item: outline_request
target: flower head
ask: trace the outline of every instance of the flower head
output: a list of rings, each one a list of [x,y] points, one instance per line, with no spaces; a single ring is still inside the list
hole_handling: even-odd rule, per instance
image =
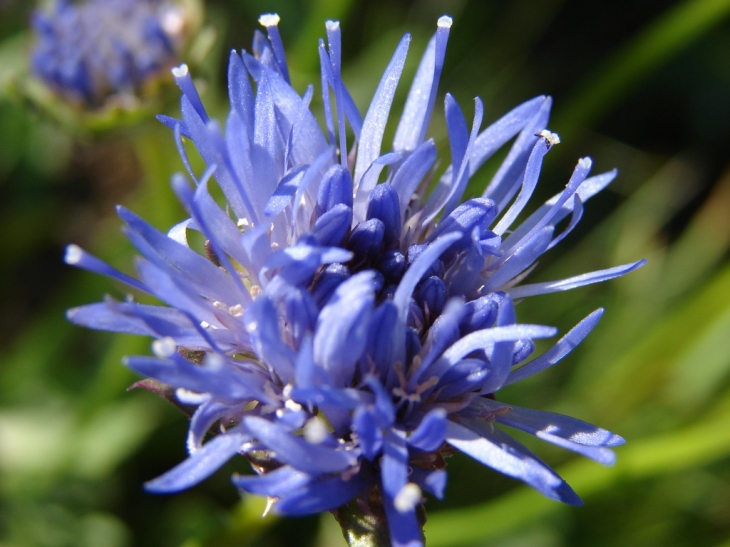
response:
[[[452,20],[443,16],[421,60],[390,150],[383,153],[383,135],[411,38],[401,39],[363,119],[342,80],[339,23],[326,22],[327,44],[320,42],[325,130],[321,130],[309,108],[313,87],[300,96],[291,86],[275,15],[260,18],[268,32],[254,37],[253,54],[231,52],[228,77],[231,109],[224,129],[207,115],[185,64],[172,71],[182,92],[182,119],[159,117],[173,132],[193,186],[183,174],[173,178],[173,188],[191,216],[164,234],[125,209],[119,209],[128,235],[144,257],[137,263],[140,280],[124,275],[72,245],[66,261],[116,278],[167,303],[164,307],[111,300],[69,311],[70,320],[88,327],[153,336],[155,357],[129,357],[127,366],[176,389],[177,401],[196,406],[188,436],[189,459],[146,485],[150,491],[171,493],[199,482],[236,454],[247,454],[258,474],[233,477],[238,488],[271,498],[279,513],[297,515],[336,509],[353,498],[383,504],[393,545],[420,545],[421,531],[415,514],[425,491],[441,498],[446,481],[444,458],[456,449],[505,474],[522,480],[547,496],[576,505],[580,498],[553,470],[500,428],[517,428],[608,465],[615,459],[610,447],[623,443],[619,436],[571,417],[516,407],[496,400],[499,389],[555,364],[581,342],[598,321],[603,310],[594,311],[543,354],[528,361],[537,339],[555,336],[556,328],[516,322],[514,299],[565,290],[623,275],[640,266],[640,262],[547,283],[522,283],[538,257],[558,243],[579,222],[585,202],[613,180],[615,172],[589,177],[591,159],[580,159],[564,190],[515,226],[537,183],[543,158],[560,139],[546,128],[551,99],[542,95],[523,104],[482,130],[482,102],[476,98],[471,128],[451,94],[444,99],[452,163],[432,186],[437,157],[435,142],[426,138]],[[470,178],[487,159],[514,138],[512,147],[482,196],[462,201]],[[193,172],[182,139],[191,139],[208,167],[203,174]],[[200,231],[206,239],[205,257],[187,246],[188,230]],[[207,189],[213,177],[227,198],[226,209],[218,205]],[[569,217],[566,228],[556,234],[556,225]]]
[[[97,106],[110,94],[133,94],[151,77],[159,74],[175,62],[175,52],[180,43],[185,24],[182,8],[164,0],[89,0],[77,5],[67,0],[57,0],[53,13],[35,12],[33,20],[37,41],[32,57],[34,72],[50,86],[69,99]]]

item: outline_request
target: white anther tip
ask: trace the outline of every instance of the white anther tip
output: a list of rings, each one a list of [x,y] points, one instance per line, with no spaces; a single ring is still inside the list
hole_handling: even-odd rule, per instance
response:
[[[189,70],[187,64],[184,63],[176,67],[173,67],[171,70],[173,77],[177,78],[181,78],[186,76],[188,74]]]
[[[326,30],[331,32],[336,30],[340,27],[340,23],[339,21],[327,20],[325,23]]]
[[[175,352],[177,350],[177,346],[173,338],[169,337],[165,337],[160,339],[156,340],[152,343],[152,350],[155,355],[159,358],[168,358],[172,356]]]
[[[451,17],[446,15],[443,15],[438,19],[437,26],[441,28],[451,28],[453,21]]]
[[[394,505],[397,510],[402,513],[413,510],[422,500],[422,493],[420,487],[414,483],[408,483],[398,492],[393,501]]]
[[[74,244],[72,244],[67,246],[64,258],[65,263],[70,265],[74,265],[80,262],[83,256],[84,252],[80,247]]]
[[[537,135],[547,140],[548,146],[552,146],[560,143],[561,142],[558,134],[550,131],[546,129],[544,129]]]
[[[317,417],[312,417],[305,425],[303,431],[305,440],[312,444],[320,444],[326,439],[329,432],[326,423],[321,419]]]
[[[258,21],[263,27],[277,26],[280,21],[280,17],[275,13],[265,14],[261,15]]]

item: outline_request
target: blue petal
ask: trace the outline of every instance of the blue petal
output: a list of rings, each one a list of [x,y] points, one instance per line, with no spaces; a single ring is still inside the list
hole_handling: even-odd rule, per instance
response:
[[[250,295],[243,283],[240,276],[229,260],[228,255],[243,261],[247,257],[241,250],[238,240],[241,234],[230,219],[220,209],[207,192],[207,179],[203,179],[193,194],[188,182],[183,175],[174,175],[172,181],[172,186],[177,196],[200,227],[223,267],[227,270],[238,289],[238,294],[235,294],[236,300],[248,304],[251,300]]]
[[[436,33],[431,39],[423,55],[408,95],[393,143],[393,150],[398,151],[404,150],[409,151],[414,150],[423,142],[431,116],[436,97],[447,45],[451,23],[450,17],[440,18]]]
[[[545,338],[556,335],[557,329],[550,327],[536,325],[518,324],[508,326],[496,327],[479,330],[463,337],[447,349],[437,363],[441,366],[451,366],[472,352],[483,348],[490,344],[505,341],[516,341],[522,339]]]
[[[280,180],[273,194],[267,203],[264,212],[268,216],[275,216],[285,209],[291,202],[293,196],[294,196],[304,177],[306,170],[309,166],[299,166],[288,173]]]
[[[527,163],[522,181],[522,187],[520,193],[515,201],[509,209],[503,215],[493,230],[498,235],[504,234],[526,205],[530,198],[536,186],[538,179],[543,159],[551,147],[545,138],[539,138],[535,143]]]
[[[249,143],[253,142],[254,114],[254,99],[248,73],[240,56],[233,50],[229,54],[228,77],[228,86],[229,100],[232,110],[236,112],[242,121],[242,125]]]
[[[458,164],[454,159],[454,168],[453,179],[448,192],[445,195],[445,202],[443,210],[444,215],[449,214],[457,205],[461,200],[466,189],[469,179],[469,163],[467,158],[471,155],[471,151],[477,138],[479,129],[483,118],[483,102],[477,97],[475,100],[475,109],[474,118],[471,131],[468,135],[468,139],[463,154],[460,150],[456,153],[461,155],[461,160]],[[428,220],[434,217],[429,215]]]
[[[335,93],[338,122],[339,146],[341,163],[343,167],[347,167],[347,151],[343,97],[341,71],[341,30],[338,21],[327,21],[325,25],[326,26],[329,49],[329,58],[332,66],[333,88]]]
[[[414,297],[427,316],[432,319],[440,315],[446,302],[447,292],[447,288],[445,282],[440,278],[436,276],[431,276],[422,282],[416,291]]]
[[[172,73],[175,81],[178,86],[193,107],[204,123],[206,123],[209,119],[193,81],[188,68],[184,63],[178,67],[172,69]]]
[[[400,216],[405,217],[406,210],[414,193],[423,179],[431,170],[437,158],[437,151],[433,139],[429,139],[421,144],[403,163],[398,169],[393,177],[391,184],[397,192],[400,208]]]
[[[183,119],[189,131],[196,148],[205,162],[208,166],[217,165],[216,178],[224,193],[229,204],[238,218],[242,218],[257,214],[251,203],[245,201],[248,196],[234,173],[229,170],[231,165],[225,141],[220,133],[217,123],[212,120],[207,123],[203,121],[187,99],[183,96],[181,103]]]
[[[382,379],[387,379],[389,371],[393,363],[394,347],[398,342],[394,337],[396,320],[398,316],[397,309],[392,302],[385,301],[373,312],[370,321],[367,344],[365,352],[365,359],[375,365]]]
[[[66,314],[68,320],[78,325],[93,329],[147,336],[153,336],[157,333],[142,319],[134,315],[130,304],[106,300],[108,301],[82,306],[68,310]],[[183,314],[172,308],[156,306],[154,308],[164,315],[164,321],[168,323],[172,329],[180,332],[186,327],[190,327],[190,321]],[[172,336],[173,332],[169,331],[161,336]]]
[[[395,498],[402,488],[406,485],[408,478],[408,468],[409,456],[406,441],[402,434],[391,429],[387,429],[383,445],[383,455],[380,461],[382,488],[384,497]]]
[[[368,320],[373,310],[375,299],[375,276],[373,271],[364,271],[353,276],[338,286],[330,300],[320,313],[314,340],[314,360],[332,375],[336,387],[343,387],[350,384],[355,370],[355,364],[364,350],[367,342]]]
[[[508,376],[503,385],[509,385],[533,375],[557,363],[577,346],[581,343],[597,324],[603,314],[604,309],[600,308],[590,314],[574,327],[549,350],[532,361],[517,369],[512,371]]]
[[[394,94],[402,72],[410,41],[410,35],[406,34],[401,40],[390,62],[383,75],[364,120],[358,148],[357,160],[355,165],[354,184],[357,188],[364,173],[380,154],[381,144]]]
[[[274,102],[274,93],[269,81],[268,72],[264,72],[258,80],[255,104],[255,125],[254,130],[253,165],[258,187],[259,195],[268,197],[272,195],[275,189],[276,182],[280,179],[283,174],[284,142],[279,132]]]
[[[619,436],[600,428],[573,418],[552,413],[536,411],[515,407],[511,407],[511,411],[496,417],[496,422],[533,434],[539,438],[580,454],[605,465],[612,465],[615,461],[615,453],[606,447],[623,444],[624,440]],[[486,404],[488,408],[493,405]]]
[[[296,492],[279,500],[274,506],[274,510],[279,513],[293,516],[313,514],[334,509],[348,502],[354,497],[372,480],[370,474],[361,472],[347,480],[339,476],[310,484]]]
[[[408,438],[407,443],[413,447],[426,452],[432,452],[438,449],[444,443],[447,429],[446,411],[438,407],[426,414],[419,425]]]
[[[270,400],[270,397],[264,394],[264,381],[261,376],[246,373],[227,368],[212,369],[204,366],[196,365],[176,355],[169,359],[140,356],[125,357],[125,365],[137,372],[145,376],[151,377],[171,386],[183,388],[198,393],[209,393],[224,400],[237,402],[246,400],[263,399]]]
[[[528,232],[523,239],[527,241],[544,227],[549,225],[554,226],[556,222],[551,222],[561,210],[563,206],[576,192],[585,179],[591,168],[593,162],[588,158],[583,158],[579,160],[573,173],[565,190],[557,201],[533,227]],[[503,250],[506,254],[511,248],[506,242],[503,246]],[[518,246],[521,240],[516,240],[511,246]]]
[[[624,444],[625,440],[616,434],[578,419],[550,412],[545,412],[517,407],[510,405],[511,411],[497,416],[497,421],[505,424],[539,436],[543,433],[549,434],[583,446],[596,447],[614,447]],[[479,401],[489,408],[503,407],[504,405],[488,399],[483,399]]]
[[[365,457],[371,461],[379,454],[383,441],[382,431],[378,425],[372,412],[366,408],[361,407],[356,410],[353,418],[352,429],[357,436],[358,443]]]
[[[514,298],[518,298],[573,289],[579,287],[608,280],[622,276],[645,265],[647,260],[641,260],[637,262],[593,272],[557,281],[524,285],[509,290],[510,295]]]
[[[399,285],[394,296],[393,301],[399,311],[399,317],[401,322],[405,323],[409,303],[415,287],[432,264],[439,256],[455,242],[463,237],[458,233],[451,233],[441,236],[429,245],[427,250],[423,252],[413,264],[409,267]]]
[[[504,474],[521,480],[548,497],[576,505],[581,503],[579,499],[561,478],[517,442],[511,439],[507,442],[506,436],[496,429],[492,432],[486,431],[486,426],[478,433],[469,427],[449,421],[447,425],[447,442],[456,448],[482,463]]]
[[[286,465],[262,475],[242,475],[234,474],[232,481],[235,486],[256,495],[271,497],[282,497],[310,484],[313,480],[312,476],[295,469]]]
[[[459,324],[462,335],[463,335],[492,326],[496,319],[499,305],[503,297],[501,293],[490,293],[475,300],[470,301],[465,304],[465,312],[463,318]]]
[[[383,274],[386,280],[391,283],[398,283],[401,279],[406,269],[406,257],[399,249],[393,249],[392,250],[386,251],[382,254],[375,265],[378,270]]]
[[[293,380],[295,355],[294,351],[283,340],[279,330],[279,323],[278,314],[272,302],[265,296],[257,299],[244,315],[246,328],[253,340],[256,353],[264,365],[274,371],[285,383]]]
[[[519,188],[533,147],[540,139],[535,135],[546,127],[550,112],[552,101],[550,97],[537,97],[538,107],[522,127],[520,133],[510,151],[485,191],[483,196],[494,200],[498,205],[500,211],[504,210],[507,205]],[[501,119],[503,120],[510,116],[509,114]]]
[[[286,292],[283,301],[288,334],[292,339],[294,347],[298,349],[306,337],[311,337],[314,333],[318,312],[317,306],[313,298],[308,292],[300,290],[292,290]]]
[[[188,453],[193,454],[202,448],[205,437],[212,426],[219,420],[223,418],[233,410],[230,405],[212,399],[200,405],[196,410],[190,420],[187,442]]]
[[[145,483],[145,489],[150,492],[161,493],[171,493],[181,491],[194,485],[208,477],[238,452],[249,437],[239,433],[229,433],[215,437],[200,449],[179,465],[157,478]]]
[[[302,112],[301,104],[302,100],[294,89],[283,79],[279,73],[266,67],[251,55],[245,53],[241,55],[247,68],[254,79],[261,85],[261,81],[265,74],[272,92],[272,96],[277,112],[288,126],[292,126]],[[308,109],[303,117],[297,125],[293,138],[291,160],[294,165],[312,164],[317,157],[327,149],[327,143],[313,114]]]
[[[458,207],[439,223],[435,230],[429,236],[427,241],[433,241],[441,235],[455,233],[461,235],[460,241],[451,246],[444,254],[444,259],[448,261],[457,253],[467,249],[471,244],[470,236],[475,229],[479,230],[480,234],[490,233],[488,227],[494,219],[497,213],[496,205],[491,200],[480,198],[475,198],[464,203]]]
[[[483,293],[492,292],[500,289],[534,263],[548,247],[552,239],[554,230],[551,226],[545,227],[528,241],[523,242],[512,250],[510,254],[505,256],[493,266],[497,268],[484,284],[482,290]],[[515,298],[514,294],[510,289],[510,293]]]
[[[492,393],[501,388],[510,371],[513,361],[513,357],[515,345],[515,341],[502,341],[495,343],[489,356],[491,363],[491,373],[481,389],[481,393]],[[515,324],[516,320],[514,306],[511,299],[507,296],[503,300],[500,305],[496,323],[497,327],[504,327]]]
[[[170,264],[187,279],[195,282],[196,288],[200,289],[202,294],[209,295],[212,299],[225,302],[238,292],[232,280],[211,262],[191,249],[179,243],[156,229],[127,209],[119,206],[118,214],[129,227],[128,236],[147,259],[155,262],[158,267],[163,265],[160,260]],[[139,243],[147,243],[143,246]]]
[[[259,21],[262,25],[266,27],[268,36],[277,64],[278,69],[285,81],[289,84],[289,75],[286,60],[285,52],[277,24],[273,21],[262,16]],[[278,21],[278,15],[275,20]]]
[[[444,492],[447,482],[447,475],[446,471],[439,469],[432,471],[427,471],[415,466],[412,469],[410,478],[424,490],[435,496],[439,499],[443,499]]]
[[[351,233],[348,243],[348,248],[354,252],[357,261],[368,260],[374,259],[381,253],[383,246],[383,239],[385,235],[385,225],[380,219],[371,219],[359,224]]]
[[[342,204],[346,205],[351,208],[353,205],[353,186],[351,176],[348,170],[339,165],[334,165],[327,171],[320,184],[317,197],[317,214],[320,215],[332,209],[335,205]]]
[[[357,188],[354,200],[354,217],[356,223],[365,221],[368,202],[371,193],[376,186],[383,168],[387,165],[393,165],[402,159],[401,155],[397,153],[388,153],[375,159],[363,175]]]
[[[394,500],[408,481],[408,452],[405,439],[393,431],[389,429],[383,448],[384,454],[381,460],[381,486],[385,511],[388,521],[388,526],[391,538],[391,542],[394,547],[413,547],[421,545],[422,534],[415,513],[415,507],[402,511],[398,510],[394,504]]]
[[[461,361],[450,367],[443,375],[435,391],[437,400],[443,401],[458,397],[471,392],[480,390],[490,376],[491,371],[488,363],[481,359],[475,359],[469,358]]]
[[[319,274],[311,291],[312,296],[319,307],[321,308],[325,305],[332,295],[337,287],[350,276],[348,268],[340,263],[327,266],[324,271]]]
[[[64,258],[66,263],[86,270],[95,273],[108,276],[118,280],[132,287],[145,292],[149,292],[149,289],[141,282],[117,270],[106,263],[75,245],[69,245],[66,249],[65,257]]]
[[[386,249],[392,249],[398,247],[401,233],[401,212],[399,202],[399,198],[393,186],[387,183],[383,183],[375,187],[369,198],[366,218],[369,220],[374,219],[380,220],[384,226],[384,230],[383,241]]]
[[[344,204],[337,204],[318,218],[311,230],[310,234],[317,239],[320,245],[325,246],[337,246],[341,245],[350,229],[352,218],[352,209],[348,206]]]
[[[290,465],[294,468],[307,473],[317,474],[338,472],[354,465],[357,459],[354,453],[343,450],[337,450],[321,445],[311,444],[302,438],[288,432],[283,426],[259,417],[251,416],[244,418],[243,423],[253,437],[269,449],[275,451],[277,460]]]

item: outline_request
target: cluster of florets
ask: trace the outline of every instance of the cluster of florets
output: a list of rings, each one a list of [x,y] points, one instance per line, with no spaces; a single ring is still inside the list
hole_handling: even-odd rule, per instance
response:
[[[146,486],[157,493],[181,490],[202,480],[236,454],[247,454],[258,474],[234,476],[234,484],[246,491],[269,497],[276,511],[294,516],[335,509],[353,499],[384,509],[393,545],[419,545],[422,537],[416,511],[425,491],[441,498],[446,482],[444,456],[458,450],[563,502],[581,502],[561,477],[498,426],[517,428],[606,464],[613,462],[611,447],[624,442],[616,434],[569,417],[516,407],[496,400],[497,390],[555,364],[583,339],[599,320],[602,310],[591,313],[544,354],[529,361],[535,339],[555,336],[555,328],[517,323],[513,299],[572,288],[622,275],[641,262],[548,283],[520,284],[539,256],[557,243],[578,223],[585,201],[612,181],[614,172],[587,178],[592,161],[580,159],[565,189],[514,228],[537,182],[542,159],[560,139],[545,128],[552,100],[544,96],[527,101],[482,131],[482,104],[477,98],[471,130],[454,97],[446,95],[445,108],[452,163],[433,185],[437,154],[434,142],[425,138],[436,96],[451,20],[442,16],[417,71],[391,151],[381,154],[383,134],[410,40],[402,38],[363,119],[340,76],[340,28],[334,21],[326,24],[328,47],[320,41],[325,132],[309,110],[312,87],[302,97],[291,87],[275,15],[260,19],[269,35],[255,34],[252,54],[231,52],[228,76],[231,108],[224,131],[206,113],[185,65],[172,70],[182,93],[182,119],[159,117],[172,130],[193,186],[180,174],[172,186],[191,217],[163,234],[124,208],[119,210],[128,236],[144,257],[137,262],[139,280],[120,273],[73,245],[67,253],[67,262],[112,276],[165,302],[167,307],[109,300],[69,311],[72,321],[90,327],[153,336],[155,357],[128,357],[127,366],[174,389],[177,403],[196,406],[188,439],[189,459]],[[462,201],[470,177],[490,156],[513,138],[514,144],[482,196]],[[208,167],[200,177],[191,167],[182,139],[191,139]],[[213,176],[227,198],[224,209],[212,198],[207,188]],[[187,246],[190,229],[205,235],[204,254]],[[348,149],[346,123],[355,137]],[[556,234],[556,225],[569,217],[565,229]]]
[[[68,0],[57,0],[53,12],[35,12],[33,22],[37,41],[32,57],[34,72],[51,87],[69,99],[95,106],[101,104],[108,95],[117,94],[133,95],[147,81],[175,63],[176,51],[180,44],[185,24],[184,14],[181,7],[165,0],[89,0],[78,5]]]

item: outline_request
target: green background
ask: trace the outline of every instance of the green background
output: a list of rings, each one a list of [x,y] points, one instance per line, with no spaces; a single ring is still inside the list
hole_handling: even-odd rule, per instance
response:
[[[342,20],[345,78],[363,112],[399,37],[408,30],[415,38],[395,105],[400,109],[423,48],[443,12],[455,18],[440,90],[452,92],[470,119],[476,94],[484,100],[486,123],[533,96],[547,92],[555,98],[551,127],[564,141],[547,158],[533,207],[562,188],[579,156],[591,155],[597,172],[619,167],[619,179],[588,204],[581,226],[543,260],[530,279],[546,281],[648,257],[650,265],[622,279],[561,294],[530,298],[517,307],[520,320],[560,326],[562,333],[599,305],[608,311],[587,341],[558,367],[498,393],[506,402],[573,415],[614,430],[627,438],[614,467],[605,468],[546,445],[529,444],[570,482],[587,503],[579,508],[563,506],[460,455],[450,459],[446,501],[429,500],[426,533],[429,547],[730,546],[730,76],[730,0],[639,1],[531,0],[405,1],[401,0],[208,1],[202,35],[188,52],[207,105],[220,120],[225,113],[225,62],[229,48],[248,48],[259,13],[278,11],[295,87],[319,82],[316,42],[327,18]],[[73,111],[39,101],[26,77],[31,6],[24,0],[0,0],[0,414],[0,547],[153,547],[336,546],[344,543],[331,516],[294,519],[260,518],[265,502],[253,497],[239,498],[228,477],[247,468],[241,457],[192,490],[172,496],[146,495],[141,484],[184,459],[185,416],[147,392],[124,391],[136,378],[119,363],[124,354],[149,352],[149,340],[83,330],[65,322],[64,309],[124,292],[121,286],[62,264],[63,247],[74,241],[131,273],[133,250],[121,235],[113,205],[122,202],[164,230],[184,217],[167,184],[172,173],[182,169],[169,132],[152,119],[151,112],[176,113],[176,91],[130,119],[120,129],[112,118],[82,130]],[[448,146],[440,99],[430,130],[448,164]],[[473,179],[472,195],[482,188],[496,165],[490,163]]]

